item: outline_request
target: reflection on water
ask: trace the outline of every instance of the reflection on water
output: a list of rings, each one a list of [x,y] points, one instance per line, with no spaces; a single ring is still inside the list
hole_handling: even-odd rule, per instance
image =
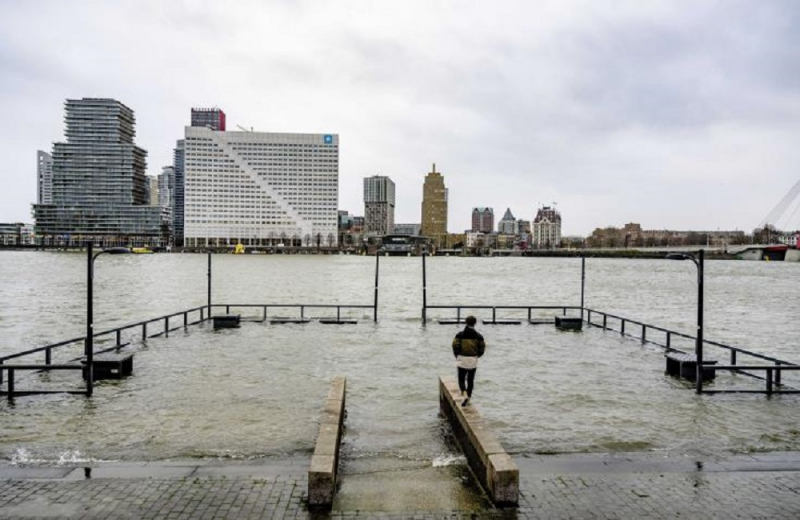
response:
[[[370,471],[387,459],[421,473],[447,471],[456,453],[442,437],[438,411],[437,376],[454,373],[450,342],[458,327],[421,323],[421,263],[419,258],[380,258],[379,323],[373,323],[371,309],[349,310],[357,325],[243,323],[241,328],[214,332],[206,324],[142,342],[133,332],[134,376],[126,380],[98,383],[93,399],[56,395],[21,398],[13,405],[0,401],[0,452],[7,461],[161,460],[192,457],[236,460],[311,453],[322,403],[333,375],[347,376],[347,472]],[[577,333],[558,332],[552,325],[482,326],[489,348],[479,367],[473,400],[506,448],[514,454],[581,452],[656,451],[668,454],[711,454],[732,451],[800,449],[797,398],[790,396],[730,395],[696,396],[691,385],[665,376],[662,351],[596,328]],[[800,265],[747,262],[708,262],[706,269],[706,337],[795,361],[800,301],[796,290]],[[348,256],[214,256],[213,297],[216,303],[310,303],[371,304],[374,293],[375,258]],[[1,264],[3,311],[0,317],[1,353],[10,353],[84,333],[85,257],[79,254],[3,253]],[[428,263],[428,304],[474,305],[578,305],[580,301],[580,260],[572,259],[498,258],[429,258]],[[96,266],[95,311],[98,330],[201,305],[206,299],[206,257],[202,255],[101,256]],[[586,306],[693,333],[696,298],[694,266],[684,262],[588,259]],[[78,385],[75,374],[26,375],[18,386],[47,384]],[[739,376],[720,375],[713,385],[720,388],[764,385]],[[81,355],[79,344],[60,357]],[[448,315],[448,311],[428,311],[429,318]],[[316,309],[306,315],[321,316],[331,312]]]

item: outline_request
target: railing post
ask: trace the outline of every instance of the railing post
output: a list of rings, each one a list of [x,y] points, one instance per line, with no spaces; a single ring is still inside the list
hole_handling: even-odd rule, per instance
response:
[[[671,333],[672,332],[668,331],[666,333],[666,347],[669,349],[671,349]]]
[[[188,328],[188,314],[189,313],[185,312],[183,314],[184,321],[184,329]]]
[[[766,371],[766,393],[770,396],[773,392],[773,369],[771,368],[767,368]]]
[[[492,307],[492,322],[495,323],[496,321],[496,308],[494,307]]]
[[[226,305],[226,314],[230,314],[230,305]]]
[[[737,351],[733,350],[731,350],[730,363],[732,365],[736,365],[737,363]]]
[[[169,318],[168,316],[164,318],[164,333],[165,337],[168,337],[169,335]]]
[[[585,258],[583,255],[581,258],[581,316],[583,315],[583,311],[585,307]]]
[[[205,321],[204,312],[204,308],[200,308],[200,322]]]
[[[457,307],[457,323],[460,323],[461,307],[459,307],[461,306]]]
[[[642,324],[642,328],[641,341],[642,343],[646,343],[647,339],[646,338],[647,330],[647,326],[644,324]]]
[[[3,384],[4,372],[1,368],[0,371],[0,384]],[[4,363],[1,359],[0,362],[0,367]]]
[[[263,320],[266,321],[267,317],[267,307],[265,304],[263,307]]]
[[[51,348],[47,348],[45,351],[45,364],[50,365],[52,362],[52,357]],[[2,380],[0,377],[0,382],[2,382]]]
[[[143,340],[146,340],[147,338],[147,322],[144,322],[142,325],[142,336]]]
[[[15,370],[13,369],[9,369],[8,372],[8,398],[10,401],[13,397],[14,391],[15,374]]]
[[[207,276],[208,280],[207,285],[207,296],[208,316],[210,320],[212,313],[212,270],[211,257],[211,253],[209,250],[208,255],[208,265]]]
[[[529,306],[528,308],[528,322],[530,323],[532,316],[532,310]]]
[[[776,368],[775,373],[775,385],[777,386],[781,386],[781,376],[782,372],[783,371],[778,368]],[[779,367],[781,366],[781,362],[775,362],[775,367]]]
[[[300,318],[303,319],[304,317],[304,305],[301,305],[300,308]]]
[[[607,315],[605,314],[603,314],[603,324],[602,326],[605,331],[607,328]]]
[[[587,324],[591,326],[592,324],[592,312],[591,310],[587,310]]]
[[[379,260],[380,256],[378,251],[376,249],[376,255],[375,278],[374,301],[374,314],[373,321],[377,323],[378,303],[379,281]]]
[[[337,321],[341,321],[340,314],[340,307],[341,306],[337,305]]]
[[[116,346],[119,347],[121,346],[121,329],[117,329],[115,332],[116,340]]]
[[[621,319],[621,329],[620,331],[622,336],[626,335],[625,334],[625,327],[626,323],[625,319]]]
[[[422,277],[423,287],[422,318],[422,322],[424,326],[426,322],[427,297],[426,276],[426,254],[423,250],[422,255]]]

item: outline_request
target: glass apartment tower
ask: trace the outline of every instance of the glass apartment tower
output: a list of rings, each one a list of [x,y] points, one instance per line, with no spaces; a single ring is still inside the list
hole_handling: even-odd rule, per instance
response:
[[[395,183],[387,176],[376,176],[364,178],[365,230],[366,234],[381,235],[392,234],[394,230],[395,196]]]
[[[66,100],[66,142],[54,143],[52,157],[52,203],[34,205],[35,231],[44,243],[78,243],[91,238],[101,245],[138,245],[161,246],[168,242],[169,224],[159,207],[149,206],[146,172],[146,151],[135,145],[135,118],[132,110],[114,99],[84,98],[79,100]]]
[[[214,131],[208,127],[185,127],[184,177],[184,246],[189,247],[227,247],[240,243],[246,246],[265,246],[281,244],[288,246],[335,246],[338,242],[337,224],[338,188],[338,136],[334,134],[306,134]]]
[[[52,204],[52,155],[40,150],[37,153],[37,176],[38,180],[37,201],[38,204]]]

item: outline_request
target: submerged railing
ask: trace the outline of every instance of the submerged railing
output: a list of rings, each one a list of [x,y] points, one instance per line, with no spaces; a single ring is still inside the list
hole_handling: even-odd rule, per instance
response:
[[[800,393],[800,390],[783,384],[781,375],[783,371],[791,371],[800,370],[800,365],[745,349],[710,340],[703,339],[703,344],[726,350],[730,355],[728,365],[707,365],[715,370],[727,370],[756,379],[765,380],[766,386],[764,390],[741,389],[707,389],[701,388],[701,393],[765,393],[769,394],[780,393]],[[619,333],[623,336],[640,339],[642,343],[652,344],[662,348],[667,352],[687,352],[672,346],[672,338],[678,338],[695,341],[698,337],[594,309],[585,308],[585,320],[588,325]],[[771,363],[762,365],[747,364],[743,365],[737,363],[739,354]],[[663,343],[652,338],[648,331],[653,331],[663,334]],[[602,316],[602,322],[593,321],[594,316]],[[631,330],[631,325],[640,332],[637,336]],[[754,372],[766,372],[763,376],[753,373]],[[776,390],[775,387],[787,386],[782,390]],[[614,328],[615,323],[619,328]]]
[[[0,389],[0,395],[6,395],[10,399],[16,396],[61,393],[91,396],[93,391],[93,355],[116,351],[131,343],[122,343],[122,332],[141,327],[142,340],[163,335],[168,338],[170,332],[211,320],[213,308],[225,308],[228,315],[232,308],[261,308],[265,322],[269,308],[296,308],[300,310],[300,318],[304,320],[305,310],[315,308],[336,309],[336,318],[325,321],[327,323],[349,323],[353,321],[343,321],[341,317],[341,309],[373,309],[373,320],[377,323],[377,317],[379,286],[379,255],[376,253],[374,297],[372,304],[216,304],[212,303],[212,268],[211,253],[208,253],[207,292],[208,301],[206,305],[93,333],[93,310],[92,306],[93,264],[96,257],[103,253],[120,252],[112,250],[106,250],[93,254],[92,244],[87,242],[87,332],[85,336],[77,337],[3,356],[0,356],[0,385],[6,384],[6,391]],[[86,381],[86,390],[16,390],[16,371],[48,372],[52,370],[81,371]],[[54,350],[74,345],[84,343],[84,355],[71,360],[66,364],[52,362],[52,354]],[[44,363],[9,364],[8,361],[36,354],[44,352]],[[94,347],[94,340],[111,334],[115,335],[115,345],[97,351]],[[148,336],[148,325],[164,323],[161,331]],[[182,317],[182,325],[173,326],[175,317]],[[199,319],[190,322],[191,313],[199,313]],[[72,364],[80,360],[81,364]]]

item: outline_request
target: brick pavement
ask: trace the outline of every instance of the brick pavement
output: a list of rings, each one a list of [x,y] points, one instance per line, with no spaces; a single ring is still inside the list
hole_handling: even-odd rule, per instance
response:
[[[0,472],[0,518],[178,519],[247,518],[471,518],[622,519],[637,518],[770,519],[800,518],[800,454],[775,454],[763,457],[739,457],[723,461],[709,461],[701,465],[683,460],[667,461],[645,456],[617,457],[601,456],[518,459],[521,472],[521,494],[519,508],[503,510],[487,508],[481,511],[417,511],[411,503],[407,511],[333,511],[329,513],[311,513],[305,506],[307,484],[304,461],[269,465],[234,465],[219,467],[180,465],[135,464],[93,468],[91,478],[87,478],[83,469],[1,467]]]

